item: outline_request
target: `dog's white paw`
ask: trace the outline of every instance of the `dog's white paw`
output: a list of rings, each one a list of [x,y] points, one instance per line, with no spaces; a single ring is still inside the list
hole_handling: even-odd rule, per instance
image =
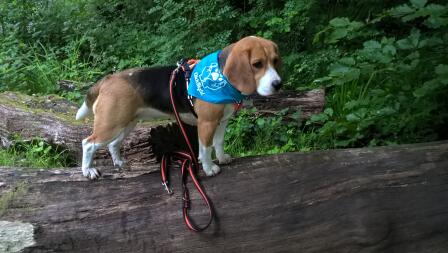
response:
[[[118,160],[113,160],[114,167],[115,166],[117,166],[121,168],[125,166],[125,161],[120,159],[121,160],[116,159]]]
[[[212,162],[211,166],[203,166],[203,169],[206,175],[209,176],[214,176],[218,174],[219,174],[220,170],[221,170],[219,166],[213,163]]]
[[[232,161],[232,157],[228,154],[223,154],[222,156],[218,156],[219,165],[220,164],[228,164]]]
[[[93,168],[83,168],[82,171],[83,171],[83,175],[89,179],[92,180],[98,179],[99,178],[101,174],[97,169]]]

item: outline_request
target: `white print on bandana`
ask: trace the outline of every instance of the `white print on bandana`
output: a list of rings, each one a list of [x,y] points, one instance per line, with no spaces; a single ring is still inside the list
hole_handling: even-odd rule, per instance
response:
[[[226,85],[226,81],[224,77],[220,72],[219,68],[218,63],[212,63],[208,66],[204,67],[200,75],[196,72],[194,75],[195,80],[197,85],[197,91],[202,95],[206,94],[205,93],[204,89],[209,89],[215,91],[221,89]]]

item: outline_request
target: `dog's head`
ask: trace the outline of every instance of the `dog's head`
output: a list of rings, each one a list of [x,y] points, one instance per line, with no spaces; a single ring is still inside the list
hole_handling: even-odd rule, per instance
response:
[[[281,63],[281,59],[279,54],[277,45],[272,41],[258,37],[252,36],[248,36],[231,45],[232,47],[231,51],[224,66],[223,73],[234,86],[241,92],[246,95],[253,94],[256,90],[260,95],[267,96],[274,94],[282,86],[281,79],[278,73],[279,68]]]

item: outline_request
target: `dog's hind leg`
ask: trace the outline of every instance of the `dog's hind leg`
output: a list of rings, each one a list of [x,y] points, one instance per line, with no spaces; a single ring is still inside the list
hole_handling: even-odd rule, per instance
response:
[[[129,134],[134,128],[136,125],[137,121],[135,120],[131,122],[117,135],[117,136],[112,142],[108,144],[108,148],[112,158],[115,167],[116,166],[123,167],[125,162],[122,158],[121,156],[120,149],[122,142]]]
[[[98,149],[104,147],[104,143],[97,143],[89,141],[90,136],[82,141],[83,156],[82,159],[82,171],[84,176],[92,180],[97,178],[100,176],[100,172],[96,169],[92,167],[93,156]]]
[[[84,176],[90,179],[96,179],[100,176],[100,172],[96,169],[92,167],[92,163],[94,155],[97,150],[106,146],[108,146],[114,163],[114,165],[122,166],[123,162],[120,155],[120,145],[123,140],[135,126],[136,122],[134,119],[123,126],[118,125],[97,124],[95,121],[93,134],[87,138],[83,140],[82,144],[83,148],[83,153],[82,170]],[[100,121],[100,117],[96,117],[95,120]]]
[[[97,169],[92,168],[92,162],[95,151],[108,145],[115,164],[119,165],[122,163],[119,151],[120,144],[135,125],[137,108],[141,106],[142,102],[136,91],[124,80],[120,78],[110,78],[107,84],[107,90],[99,94],[97,99],[93,105],[94,119],[93,134],[83,141],[83,156],[82,169],[84,176],[90,179],[97,179],[100,175]]]

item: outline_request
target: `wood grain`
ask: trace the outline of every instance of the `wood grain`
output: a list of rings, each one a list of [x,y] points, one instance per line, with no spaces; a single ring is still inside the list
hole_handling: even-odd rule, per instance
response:
[[[167,195],[162,188],[159,173],[154,173],[156,167],[143,167],[121,172],[103,167],[104,178],[98,181],[89,182],[82,177],[79,168],[42,171],[28,169],[6,168],[0,169],[0,188],[3,196],[18,182],[27,182],[27,193],[12,200],[0,220],[28,222],[34,225],[36,244],[27,248],[22,252],[408,252],[448,252],[448,142],[442,142],[364,149],[351,149],[287,154],[237,159],[230,165],[224,166],[221,174],[211,178],[200,177],[216,209],[216,218],[209,229],[199,234],[187,230],[182,220],[180,191],[177,170],[170,173],[175,192],[173,196]],[[192,188],[193,215],[199,223],[207,218],[207,212]]]

